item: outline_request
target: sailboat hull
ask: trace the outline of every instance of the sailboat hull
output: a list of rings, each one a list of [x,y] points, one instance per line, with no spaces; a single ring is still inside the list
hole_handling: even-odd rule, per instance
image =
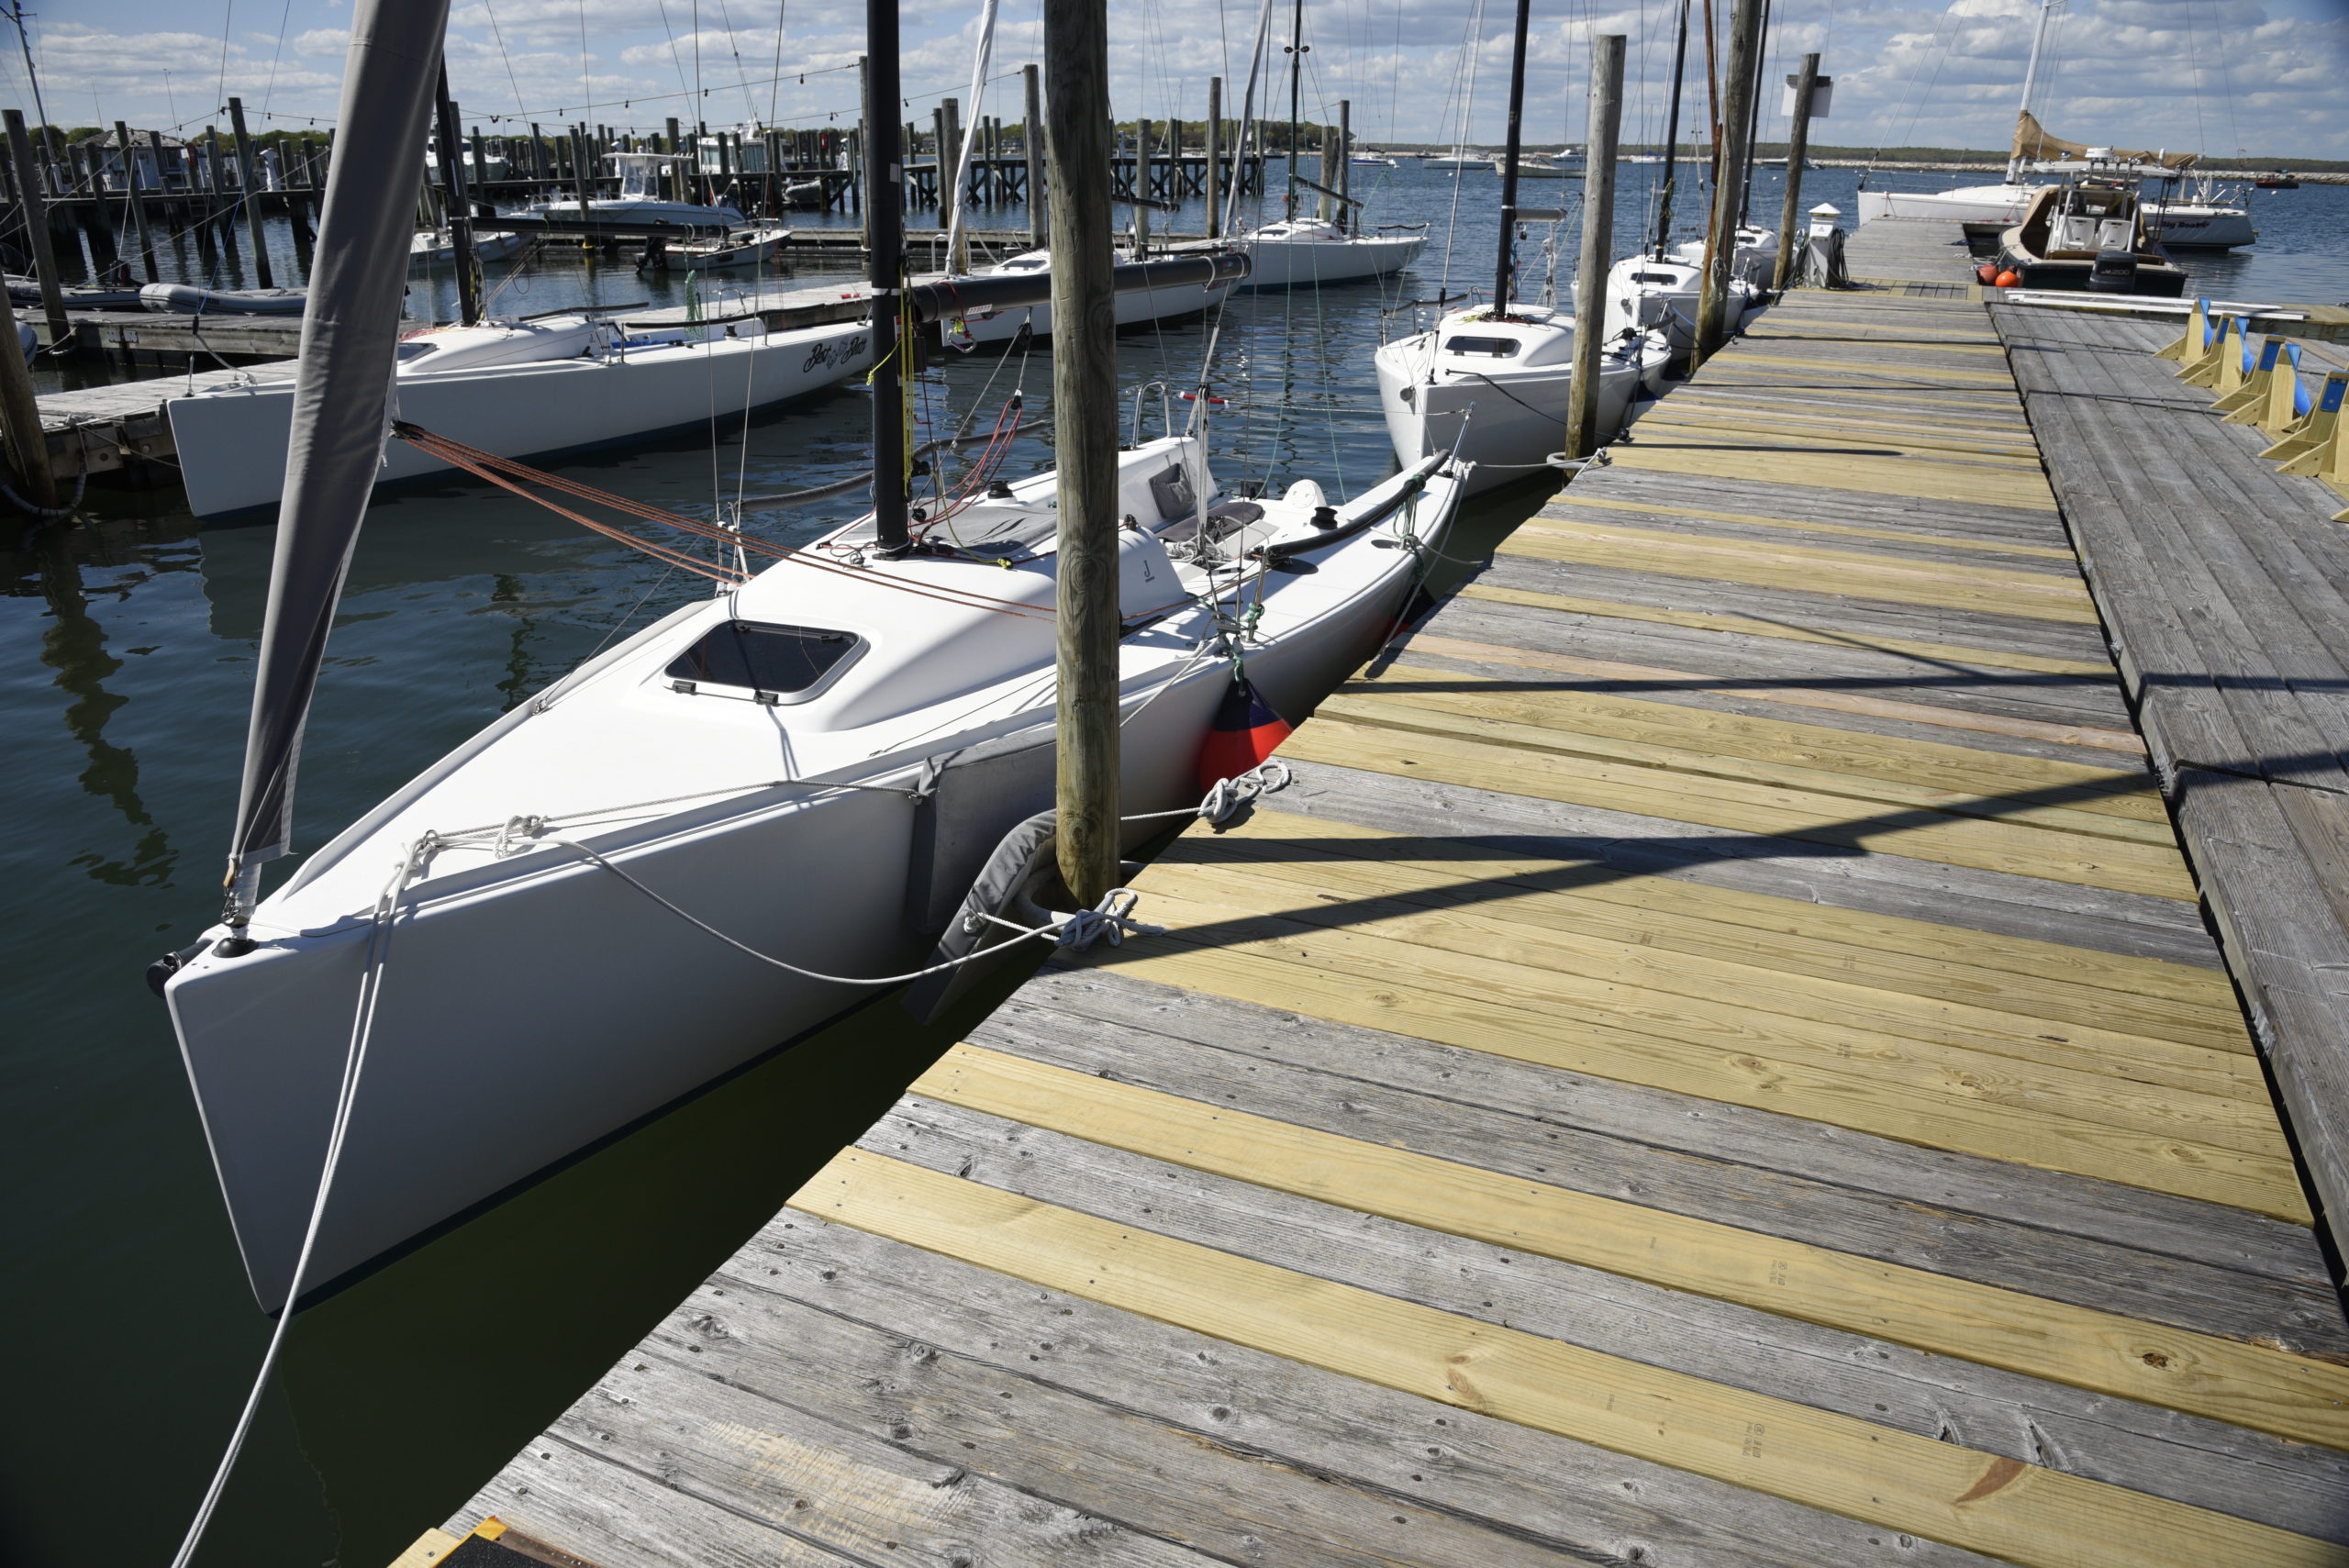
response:
[[[1415,261],[1426,244],[1423,236],[1389,239],[1365,237],[1332,241],[1284,243],[1260,239],[1244,242],[1252,261],[1251,272],[1241,287],[1250,293],[1364,281],[1396,273]]]
[[[805,395],[869,367],[871,338],[863,324],[846,324],[692,344],[640,348],[598,359],[580,357],[399,378],[396,389],[399,417],[500,456],[525,458],[650,437]],[[279,382],[207,391],[166,402],[191,512],[207,517],[275,505],[280,498],[292,417],[294,383]],[[396,439],[387,444],[379,484],[451,472],[449,465]]]
[[[433,867],[398,903],[362,1078],[305,1294],[429,1236],[540,1173],[862,1004],[873,992],[791,974],[740,952],[567,846],[541,843],[508,859],[480,851]],[[803,968],[844,976],[910,972],[1006,828],[1052,802],[1050,680],[977,725],[912,738],[850,776],[885,789],[785,784],[607,831],[576,830],[582,841],[718,932]],[[398,817],[470,769],[496,774],[495,754],[529,725],[553,721],[557,737],[603,734],[594,697],[567,696],[540,716],[525,704],[315,857],[345,890],[286,914],[277,895],[255,915],[256,951],[230,960],[199,952],[172,977],[165,991],[254,1292],[269,1308],[285,1301],[323,1162],[372,933],[364,909],[348,910],[377,858],[387,878],[419,818]],[[1384,639],[1418,576],[1413,554],[1358,535],[1267,593],[1269,632],[1247,651],[1247,675],[1286,717],[1298,719]],[[1121,744],[1126,812],[1182,810],[1197,801],[1197,760],[1230,676],[1225,661],[1192,655],[1194,631],[1130,633]],[[718,607],[691,606],[568,679],[563,689],[618,700],[627,659],[653,656]],[[471,794],[464,808],[542,809],[552,787],[517,778]],[[1459,488],[1441,478],[1419,504],[1416,526],[1439,547]],[[1017,766],[956,769],[980,745],[1011,753]],[[918,803],[910,790],[930,758],[944,763],[933,794]]]

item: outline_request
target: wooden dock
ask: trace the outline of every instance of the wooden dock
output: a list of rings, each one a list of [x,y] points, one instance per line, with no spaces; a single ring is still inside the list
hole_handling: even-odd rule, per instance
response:
[[[2343,617],[2267,556],[2301,620],[2252,696],[2147,673],[2210,655],[2164,645],[2089,591],[2160,602],[2188,591],[2106,536],[2125,534],[2146,497],[2072,525],[2089,548],[2085,581],[2060,509],[2089,503],[2068,454],[2042,471],[2043,398],[2083,440],[2165,440],[2088,326],[2029,323],[2028,410],[1983,305],[1890,294],[1795,295],[1508,540],[1486,571],[1332,699],[1283,753],[1298,776],[1241,827],[1190,832],[1138,880],[1141,916],[1169,929],[1044,973],[951,1052],[541,1437],[401,1562],[440,1562],[486,1516],[540,1559],[617,1568],[685,1562],[1958,1565],[2349,1563],[2349,1338],[2304,1186],[2130,704],[2154,715],[2154,756],[2205,770],[2202,797],[2302,788],[2241,766],[2321,750],[2305,731],[2251,745],[2177,739],[2164,706],[2277,704],[2279,680],[2338,770]],[[2276,876],[2278,845],[2195,842],[2206,889]],[[2349,954],[2302,940],[2274,984],[2320,988]],[[2341,1001],[2299,991],[2278,1029]],[[2154,493],[2181,516],[2194,503],[2153,465]]]

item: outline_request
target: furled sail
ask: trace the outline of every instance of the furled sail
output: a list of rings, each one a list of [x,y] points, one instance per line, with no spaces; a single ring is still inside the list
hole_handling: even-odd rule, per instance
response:
[[[2047,133],[2029,109],[2019,112],[2011,156],[2025,162],[2084,158],[2089,150],[2088,145],[2057,139]],[[2172,152],[2113,148],[2103,150],[2117,161],[2157,164],[2165,168],[2182,169],[2195,162],[2199,155],[2192,152]]]
[[[301,737],[348,566],[382,458],[413,224],[414,189],[433,106],[449,0],[356,0],[331,167],[306,306],[285,475],[228,876],[231,938],[241,938],[262,862],[288,851],[291,799]]]

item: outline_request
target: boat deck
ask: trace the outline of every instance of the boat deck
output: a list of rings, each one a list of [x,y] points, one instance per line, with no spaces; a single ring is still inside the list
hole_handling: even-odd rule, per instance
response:
[[[1041,973],[974,1032],[404,1563],[435,1563],[485,1516],[586,1563],[1448,1563],[2196,1565],[2349,1562],[2349,1338],[2298,1169],[2130,707],[2076,557],[2042,463],[2040,399],[2108,370],[2096,323],[2037,329],[2057,379],[2027,407],[1984,306],[1885,294],[1792,295],[1512,537],[1476,580],[1292,737],[1295,784],[1229,831],[1195,828],[1135,882],[1158,934]],[[2123,577],[2091,543],[2095,586],[2163,601],[2185,583]],[[2116,407],[2100,439],[2167,439]]]

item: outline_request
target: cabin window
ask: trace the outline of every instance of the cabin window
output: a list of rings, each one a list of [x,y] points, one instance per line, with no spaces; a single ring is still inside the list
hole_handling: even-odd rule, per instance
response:
[[[796,626],[733,620],[716,628],[670,663],[665,673],[672,680],[749,688],[761,693],[789,695],[808,691],[857,651],[863,639],[851,633]]]
[[[1444,344],[1445,352],[1463,355],[1483,355],[1497,358],[1511,357],[1518,353],[1520,346],[1520,340],[1507,337],[1461,336],[1451,337]]]
[[[426,356],[437,350],[441,346],[436,343],[418,341],[407,341],[397,344],[396,354],[398,362],[409,362]]]
[[[1681,284],[1684,280],[1676,274],[1655,272],[1638,272],[1631,275],[1631,281],[1640,284],[1656,284],[1671,285]]]

